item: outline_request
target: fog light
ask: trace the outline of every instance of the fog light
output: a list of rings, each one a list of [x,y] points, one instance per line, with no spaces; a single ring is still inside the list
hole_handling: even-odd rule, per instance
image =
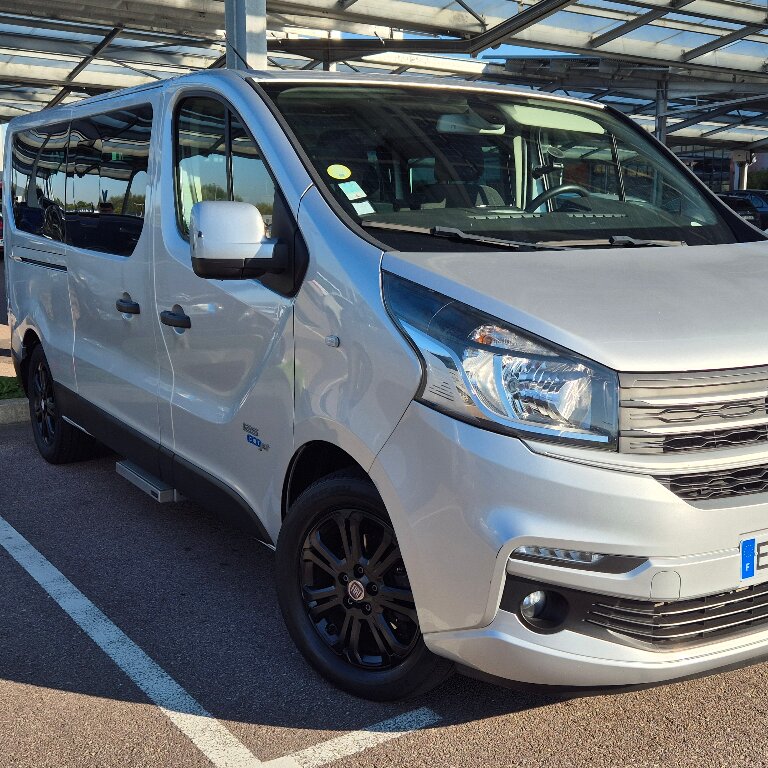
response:
[[[533,621],[544,614],[547,604],[547,594],[543,591],[535,591],[524,597],[520,604],[520,614],[529,622]]]
[[[518,607],[518,614],[523,624],[533,631],[547,633],[556,632],[563,628],[569,613],[569,604],[563,595],[558,591],[547,589],[539,589],[526,594],[520,601]]]

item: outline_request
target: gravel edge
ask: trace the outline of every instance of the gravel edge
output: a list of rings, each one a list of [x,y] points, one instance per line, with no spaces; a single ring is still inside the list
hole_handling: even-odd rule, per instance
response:
[[[14,398],[10,399],[0,400],[0,425],[5,425],[26,422],[29,418],[28,401],[24,398]]]

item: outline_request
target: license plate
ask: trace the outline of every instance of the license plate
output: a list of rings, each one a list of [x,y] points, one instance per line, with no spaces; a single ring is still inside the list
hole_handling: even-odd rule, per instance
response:
[[[753,578],[758,575],[763,577],[764,579],[768,577],[768,539],[764,533],[760,536],[743,539],[740,546],[741,558],[741,579],[744,580]]]

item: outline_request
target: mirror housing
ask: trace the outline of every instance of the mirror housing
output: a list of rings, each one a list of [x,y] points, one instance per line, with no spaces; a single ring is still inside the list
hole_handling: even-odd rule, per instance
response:
[[[202,278],[228,280],[259,278],[266,274],[280,274],[289,268],[289,252],[285,243],[265,237],[265,225],[261,213],[255,206],[248,203],[235,201],[202,201],[193,206],[190,219],[189,234],[190,249],[193,271]]]

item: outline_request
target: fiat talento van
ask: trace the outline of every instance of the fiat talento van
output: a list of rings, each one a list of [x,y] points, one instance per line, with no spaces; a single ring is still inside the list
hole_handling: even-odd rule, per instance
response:
[[[276,553],[276,583],[286,626],[307,660],[333,683],[359,696],[394,700],[438,685],[455,667],[491,678],[578,689],[657,683],[754,661],[768,655],[768,250],[767,237],[724,205],[674,156],[623,115],[607,107],[496,86],[442,80],[224,71],[197,74],[13,119],[6,135],[3,209],[13,358],[29,399],[34,438],[43,457],[54,464],[84,458],[98,440],[119,453],[118,470],[161,502],[185,497],[249,525]]]

